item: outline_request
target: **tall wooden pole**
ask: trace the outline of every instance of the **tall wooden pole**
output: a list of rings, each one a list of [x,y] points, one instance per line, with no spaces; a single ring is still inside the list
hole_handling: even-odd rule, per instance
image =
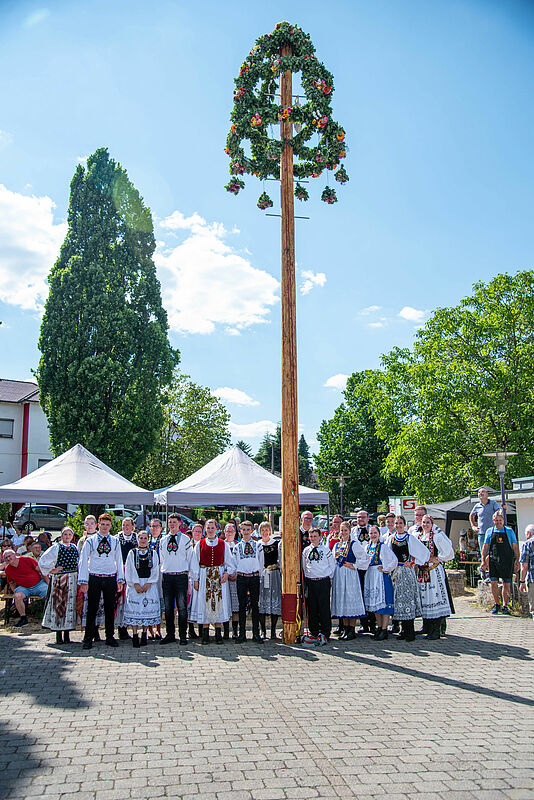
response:
[[[296,331],[295,251],[294,226],[293,148],[288,142],[292,137],[292,122],[284,118],[281,122],[281,139],[283,143],[280,174],[281,188],[281,334],[282,368],[281,458],[282,464],[282,492],[283,580],[282,612],[284,643],[295,644],[297,629],[295,613],[297,602],[297,586],[300,574],[300,552],[298,482],[297,370]],[[292,106],[292,71],[282,73],[280,84],[281,106],[285,108]],[[291,55],[291,47],[287,45],[281,48],[281,56]]]

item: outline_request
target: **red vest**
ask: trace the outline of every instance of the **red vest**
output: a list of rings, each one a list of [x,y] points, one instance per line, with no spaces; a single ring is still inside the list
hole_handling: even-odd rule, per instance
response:
[[[207,540],[203,539],[200,543],[200,565],[205,567],[218,566],[223,566],[225,559],[225,542],[220,539],[217,540],[217,544],[214,546],[207,544]]]

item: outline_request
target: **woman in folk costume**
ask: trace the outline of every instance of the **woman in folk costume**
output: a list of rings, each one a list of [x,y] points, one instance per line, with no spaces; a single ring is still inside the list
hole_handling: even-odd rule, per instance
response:
[[[237,588],[236,575],[229,575],[228,582],[231,606],[232,634],[232,638],[235,642],[239,635],[239,602],[237,592]],[[224,528],[225,542],[229,545],[232,555],[234,555],[237,544],[236,539],[236,528],[234,523],[230,522]],[[224,630],[223,639],[229,639],[229,622],[223,624]]]
[[[133,647],[137,648],[147,643],[147,628],[158,624],[161,618],[160,601],[158,587],[160,574],[158,553],[149,546],[149,534],[141,530],[137,536],[138,546],[129,552],[126,561],[125,569],[126,595],[124,607],[123,625],[132,625],[133,633]],[[139,640],[138,627],[142,628],[141,640]]]
[[[428,551],[419,539],[405,530],[406,522],[404,516],[397,516],[395,520],[395,533],[388,536],[386,544],[393,552],[397,558],[398,565],[392,576],[394,587],[394,620],[401,621],[401,632],[397,637],[409,641],[415,641],[414,619],[421,616],[421,606],[418,585],[413,565],[421,566],[428,561]]]
[[[189,585],[188,592],[189,596],[188,601],[188,633],[190,639],[198,639],[202,634],[202,626],[198,625],[198,635],[195,630],[195,626],[191,616],[191,608],[194,595],[193,582],[190,571],[188,581]],[[193,548],[201,541],[204,535],[203,523],[197,522],[191,526],[191,540]]]
[[[332,583],[331,608],[332,617],[339,619],[340,628],[343,623],[343,632],[339,634],[339,639],[348,640],[356,639],[355,626],[356,620],[366,615],[358,569],[365,570],[369,563],[369,558],[363,546],[357,540],[351,541],[351,529],[349,523],[343,522],[340,526],[340,538],[338,543],[331,549],[336,563]]]
[[[157,553],[159,559],[159,547],[161,542],[162,530],[163,530],[161,520],[156,517],[150,520],[149,527],[150,531],[149,542],[149,546],[151,550]],[[159,622],[156,626],[156,634],[154,634],[153,625],[149,626],[150,639],[161,639],[161,616],[164,612],[164,602],[163,595],[161,571],[160,570],[158,585],[158,590],[160,601],[160,607],[161,613]]]
[[[454,558],[454,549],[450,540],[443,531],[435,528],[433,518],[427,514],[422,518],[422,530],[418,535],[419,540],[426,546],[428,560],[425,565],[418,567],[418,580],[423,620],[423,627],[420,633],[426,633],[426,638],[433,639],[439,639],[442,619],[451,615],[451,608],[448,596],[444,563]]]
[[[43,553],[39,560],[39,567],[43,575],[50,578],[49,590],[42,622],[43,627],[56,631],[56,643],[70,643],[69,631],[75,630],[77,618],[76,605],[78,586],[78,564],[79,554],[76,545],[72,543],[73,537],[73,530],[69,526],[62,529],[60,542],[53,545]]]
[[[203,626],[202,633],[202,644],[210,644],[209,627],[212,623],[215,628],[215,640],[217,644],[222,644],[222,624],[229,621],[231,614],[231,607],[228,583],[228,576],[236,572],[234,558],[228,544],[217,536],[216,520],[210,518],[206,523],[205,528],[206,538],[202,539],[195,547],[190,568],[194,589],[190,615],[192,620]]]
[[[258,529],[261,538],[260,549],[263,554],[263,569],[260,578],[260,594],[259,603],[260,623],[263,638],[266,638],[266,616],[270,614],[270,639],[277,639],[276,627],[281,611],[282,582],[281,575],[281,540],[273,539],[271,526],[268,521],[262,521]]]
[[[79,555],[88,537],[97,533],[97,521],[95,515],[87,515],[84,520],[84,532],[76,544]],[[83,593],[78,589],[76,605],[77,613],[77,618],[81,625],[83,631],[86,623],[88,597],[87,593]],[[95,622],[95,631],[93,641],[100,641],[99,626],[104,624],[105,617],[104,612],[103,598],[101,596]]]
[[[130,517],[125,517],[122,521],[121,530],[117,536],[120,546],[124,566],[129,552],[137,547],[137,540],[134,525],[134,520]],[[117,605],[115,615],[115,623],[118,629],[118,639],[127,641],[130,637],[127,631],[127,628],[123,621],[126,591],[126,583],[121,591],[117,595]]]
[[[364,588],[364,599],[366,610],[375,614],[377,628],[374,637],[379,640],[388,639],[388,626],[390,619],[394,612],[394,592],[391,572],[398,566],[398,561],[393,551],[381,542],[381,532],[378,526],[372,525],[369,530],[370,541],[366,544],[366,548],[370,561],[365,577]]]

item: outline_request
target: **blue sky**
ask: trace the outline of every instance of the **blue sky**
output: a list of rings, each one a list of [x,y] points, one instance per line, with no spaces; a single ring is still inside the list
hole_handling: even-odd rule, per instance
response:
[[[256,449],[263,433],[280,419],[279,222],[255,208],[263,186],[251,177],[237,198],[224,191],[229,164],[223,151],[232,103],[233,79],[255,39],[286,18],[310,33],[319,57],[335,76],[334,116],[347,130],[349,183],[338,190],[339,203],[330,207],[319,201],[324,179],[311,182],[311,201],[298,207],[311,221],[297,221],[299,380],[299,423],[313,450],[318,425],[339,405],[344,378],[353,371],[378,366],[380,354],[397,345],[410,346],[416,330],[436,307],[456,304],[477,280],[532,267],[534,187],[534,4],[509,0],[417,0],[262,3],[113,0],[40,3],[0,0],[0,320],[0,377],[28,378],[38,362],[37,342],[47,274],[64,235],[70,179],[78,161],[103,145],[123,166],[153,212],[158,246],[156,262],[171,326],[170,341],[182,351],[182,370],[223,397],[231,414],[234,439],[244,438]],[[267,185],[278,211],[277,185]]]

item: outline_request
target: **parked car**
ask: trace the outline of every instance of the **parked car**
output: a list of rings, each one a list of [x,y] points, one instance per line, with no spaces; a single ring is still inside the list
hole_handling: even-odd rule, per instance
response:
[[[68,516],[66,510],[56,506],[42,505],[26,504],[16,512],[14,519],[14,524],[18,527],[22,527],[24,530],[31,531],[41,528],[48,530],[60,530],[68,523]]]
[[[130,509],[122,508],[106,508],[105,511],[112,514],[117,519],[121,521],[126,517],[133,518],[134,522],[138,515],[138,512]]]

